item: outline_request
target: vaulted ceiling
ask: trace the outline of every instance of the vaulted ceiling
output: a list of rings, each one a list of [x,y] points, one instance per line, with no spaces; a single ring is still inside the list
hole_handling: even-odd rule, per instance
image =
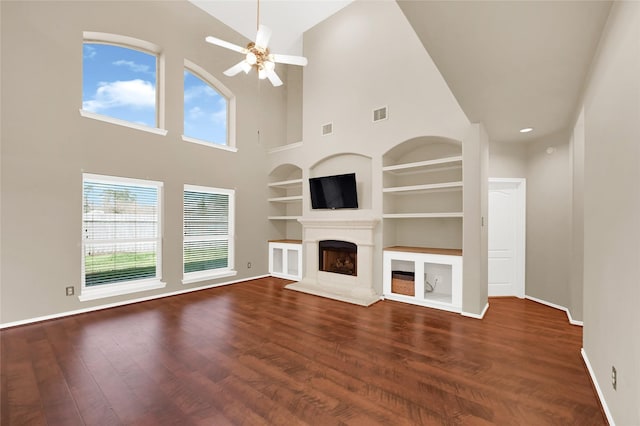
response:
[[[436,1],[396,0],[399,6],[439,69],[471,122],[483,122],[492,141],[517,143],[569,131],[573,123],[588,72],[611,7],[611,1]],[[260,21],[274,30],[271,47],[280,53],[302,54],[302,33],[349,4],[351,0],[309,0],[305,1],[281,0],[261,0]],[[256,23],[256,3],[249,1],[222,1],[190,0],[197,5],[250,39],[254,38]],[[533,132],[523,134],[518,130],[532,126]]]

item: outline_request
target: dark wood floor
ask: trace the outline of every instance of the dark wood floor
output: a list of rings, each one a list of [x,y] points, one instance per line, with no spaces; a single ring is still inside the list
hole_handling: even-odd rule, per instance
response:
[[[25,326],[2,330],[1,425],[117,425],[227,425],[232,424],[267,425],[376,425],[462,424],[467,425],[587,425],[606,424],[580,355],[582,328],[569,325],[565,313],[524,299],[491,299],[489,311],[482,321],[436,310],[387,301],[365,308],[283,289],[285,281],[269,278]]]

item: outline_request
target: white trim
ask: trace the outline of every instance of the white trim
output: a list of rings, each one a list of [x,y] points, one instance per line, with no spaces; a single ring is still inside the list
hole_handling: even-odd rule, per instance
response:
[[[516,184],[515,193],[520,211],[517,218],[516,246],[516,287],[517,287],[515,296],[519,298],[524,298],[526,289],[526,178],[489,178],[489,192],[491,189],[491,183],[505,183]]]
[[[132,48],[139,50],[143,50],[158,55],[161,51],[160,47],[147,41],[131,37],[118,34],[88,31],[83,31],[83,43],[96,43],[120,45],[125,47]]]
[[[598,395],[598,398],[605,413],[608,422],[610,426],[615,426],[613,416],[607,404],[602,391],[597,380],[595,373],[588,358],[587,354],[584,348],[581,348],[581,355],[589,373],[589,375]]]
[[[86,173],[82,173],[83,199],[84,206],[84,186],[87,181],[99,184],[115,185],[127,185],[145,188],[154,188],[157,192],[157,238],[151,240],[147,239],[87,240],[82,233],[80,246],[81,252],[80,290],[79,301],[86,301],[166,287],[166,283],[162,282],[162,256],[163,226],[164,196],[163,192],[164,182],[132,178]],[[143,242],[155,242],[156,258],[156,276],[152,278],[137,280],[121,281],[113,283],[87,287],[86,282],[85,255],[86,244],[102,244],[106,242],[126,242],[130,243]],[[81,227],[81,232],[85,228]]]
[[[192,273],[189,273],[186,277],[182,279],[182,284],[185,285],[205,281],[235,276],[239,273],[235,270],[223,269],[225,270],[216,272],[213,270],[201,271],[205,272],[198,276],[196,272]]]
[[[293,143],[273,148],[269,149],[266,153],[271,154],[296,148],[303,146],[303,142],[295,142],[297,143]]]
[[[81,302],[116,296],[162,288],[166,287],[166,283],[158,279],[154,279],[152,280],[143,280],[121,284],[105,285],[93,287],[83,287],[78,298]]]
[[[150,188],[158,188],[162,189],[164,183],[161,181],[156,181],[145,179],[141,179],[108,175],[95,174],[89,173],[83,173],[83,180],[89,180],[97,183],[112,184],[126,184]]]
[[[165,293],[118,302],[81,309],[53,314],[0,324],[0,329],[18,326],[59,318],[85,313],[121,306],[157,299],[174,296],[187,293],[218,287],[269,277],[269,274],[256,276],[222,283],[218,283],[205,286],[192,288]]]
[[[223,150],[231,152],[237,152],[238,148],[214,142],[208,141],[203,140],[182,135],[182,140],[186,142],[193,143]]]
[[[169,132],[165,129],[151,127],[128,121],[92,112],[86,110],[80,109],[79,112],[82,117],[88,118],[121,126],[143,131],[163,136],[165,136]]]
[[[525,299],[527,299],[547,306],[564,311],[567,315],[569,323],[573,325],[579,326],[583,326],[583,321],[573,320],[571,315],[569,309],[563,306],[550,302],[540,299],[527,295],[525,295]]]
[[[480,314],[471,313],[463,311],[461,313],[462,316],[478,319],[483,319],[489,307],[489,303],[487,302],[484,308]]]

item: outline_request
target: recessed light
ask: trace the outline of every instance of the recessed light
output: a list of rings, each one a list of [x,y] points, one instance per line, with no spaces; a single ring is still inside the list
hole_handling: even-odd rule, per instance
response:
[[[528,133],[534,130],[532,129],[534,128],[522,128],[521,130],[520,128],[520,133]]]

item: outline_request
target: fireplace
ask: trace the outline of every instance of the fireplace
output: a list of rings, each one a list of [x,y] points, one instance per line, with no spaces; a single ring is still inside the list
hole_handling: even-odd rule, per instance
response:
[[[301,281],[286,285],[286,288],[333,299],[365,306],[369,306],[379,300],[382,286],[381,277],[374,275],[375,229],[380,220],[372,218],[353,219],[323,218],[302,218],[298,221],[303,225],[303,277]]]
[[[349,242],[336,240],[324,240],[318,242],[318,251],[319,255],[318,270],[322,271],[347,275],[357,276],[357,245]]]

